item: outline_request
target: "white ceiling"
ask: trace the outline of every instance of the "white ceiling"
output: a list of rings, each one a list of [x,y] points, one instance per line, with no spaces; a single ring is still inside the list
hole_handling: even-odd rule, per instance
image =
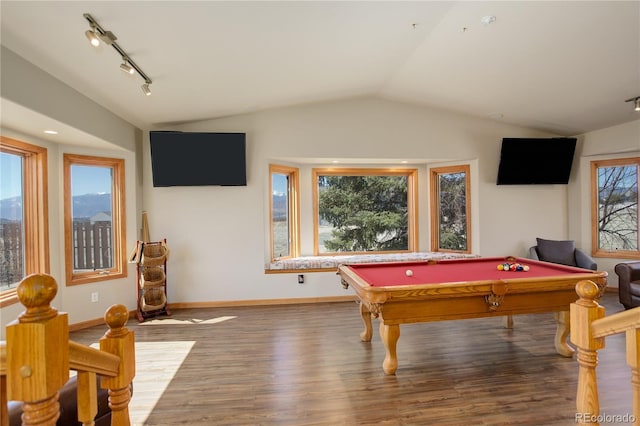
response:
[[[283,106],[361,96],[375,96],[495,119],[561,135],[574,135],[638,119],[628,99],[640,95],[640,1],[500,1],[496,2],[374,1],[227,1],[42,1],[0,1],[2,44],[139,128],[219,117]],[[144,96],[139,86],[144,82],[139,76],[129,76],[119,70],[120,57],[112,47],[91,48],[83,34],[89,26],[82,13],[90,13],[104,29],[114,32],[120,45],[153,81],[151,96]],[[42,125],[32,120],[24,122],[25,110],[3,105],[3,124],[18,127]],[[495,15],[495,22],[486,26],[480,20],[487,15]]]

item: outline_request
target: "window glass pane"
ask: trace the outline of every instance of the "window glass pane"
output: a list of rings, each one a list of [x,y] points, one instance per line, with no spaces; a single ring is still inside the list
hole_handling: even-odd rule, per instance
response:
[[[634,164],[611,167],[601,167],[597,168],[598,202],[598,248],[607,251],[623,250],[628,251],[635,251],[639,250],[638,231],[638,166]]]
[[[467,235],[466,200],[466,177],[465,173],[444,173],[438,175],[439,213],[439,248],[447,250],[467,250]]]
[[[272,248],[274,258],[278,258],[290,256],[290,236],[289,197],[289,176],[285,174],[272,173],[272,228],[273,232],[272,241],[273,246]]]
[[[318,175],[317,183],[318,187],[318,245],[317,249],[319,253],[345,252],[367,252],[409,250],[408,198],[408,177],[393,175],[342,176],[336,175]]]
[[[1,182],[0,205],[0,291],[15,287],[25,275],[24,226],[23,199],[23,156],[1,152],[0,157]]]
[[[72,222],[73,264],[74,271],[82,271],[102,269],[109,269],[113,267],[112,203],[113,169],[108,167],[77,165],[71,165]]]

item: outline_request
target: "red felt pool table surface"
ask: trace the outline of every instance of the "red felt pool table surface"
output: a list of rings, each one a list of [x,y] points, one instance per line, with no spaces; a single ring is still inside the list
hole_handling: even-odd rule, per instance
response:
[[[520,279],[526,279],[578,274],[590,274],[594,272],[580,268],[519,258],[493,257],[489,258],[444,260],[436,262],[422,261],[385,263],[355,264],[348,266],[369,285],[375,287],[430,284],[439,283],[468,283],[488,280],[493,281],[512,281]],[[497,266],[509,262],[529,266],[529,271],[500,271]],[[406,275],[408,270],[412,272],[411,276]]]
[[[575,287],[581,281],[588,280],[594,282],[602,294],[606,287],[607,273],[515,257],[489,257],[485,258],[444,260],[436,261],[382,263],[342,265],[337,270],[344,288],[352,288],[359,300],[360,315],[365,327],[360,336],[362,341],[372,341],[372,317],[380,319],[380,335],[387,352],[382,366],[386,374],[395,374],[397,367],[396,345],[400,335],[399,324],[498,316],[506,316],[511,327],[511,315],[550,312],[556,312],[557,326],[554,346],[560,355],[571,357],[575,350],[567,344],[569,329],[569,305],[578,299]],[[518,263],[529,267],[529,271],[500,271],[497,265],[505,263]],[[409,276],[407,270],[413,271]]]

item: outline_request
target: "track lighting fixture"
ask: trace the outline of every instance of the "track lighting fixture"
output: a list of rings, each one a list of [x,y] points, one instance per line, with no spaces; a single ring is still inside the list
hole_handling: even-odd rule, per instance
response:
[[[640,112],[640,96],[639,96],[625,100],[625,102],[633,102],[634,104],[634,111]]]
[[[90,29],[85,32],[85,35],[89,41],[92,46],[97,47],[100,45],[100,40],[97,35],[96,32],[95,26],[92,25]]]
[[[101,42],[114,48],[122,59],[121,70],[130,74],[133,74],[137,72],[144,81],[142,88],[143,92],[148,96],[151,94],[150,85],[152,81],[136,63],[131,58],[116,41],[117,37],[110,31],[104,30],[90,14],[86,13],[82,15],[89,23],[90,29],[85,32],[85,35],[92,45],[96,47],[100,45]]]
[[[124,58],[123,56],[123,62],[120,66],[120,69],[124,72],[128,73],[129,74],[134,74],[135,72],[135,70],[129,64],[127,58]]]

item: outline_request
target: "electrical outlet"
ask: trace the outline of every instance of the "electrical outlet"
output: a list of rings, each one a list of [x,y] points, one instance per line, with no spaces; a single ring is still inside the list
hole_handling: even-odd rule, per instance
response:
[[[98,292],[92,292],[91,295],[91,302],[98,302],[99,298]]]
[[[304,284],[305,278],[304,280],[304,275],[300,274],[299,276],[298,274],[298,283],[300,284]]]

